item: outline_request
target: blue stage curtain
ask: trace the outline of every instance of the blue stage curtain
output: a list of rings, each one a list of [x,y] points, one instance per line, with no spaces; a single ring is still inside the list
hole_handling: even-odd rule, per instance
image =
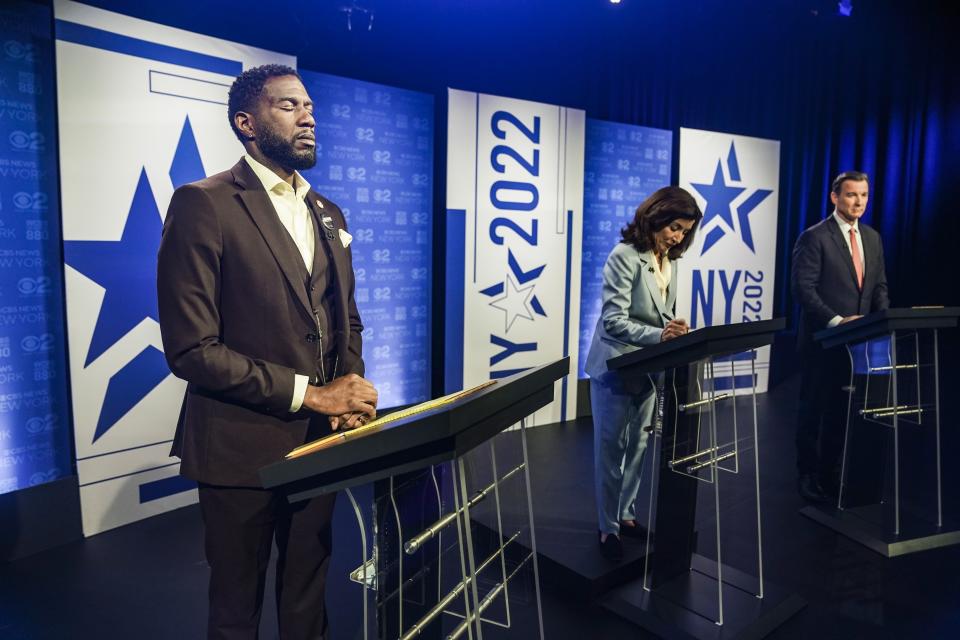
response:
[[[960,175],[960,90],[952,61],[957,48],[930,7],[886,9],[872,7],[851,18],[788,10],[785,3],[737,8],[728,3],[705,3],[699,12],[650,15],[649,25],[660,27],[651,37],[638,32],[631,54],[612,53],[597,76],[587,105],[593,116],[677,130],[680,126],[722,131],[781,140],[780,215],[775,314],[796,317],[789,281],[791,251],[799,233],[832,211],[828,193],[833,178],[841,171],[857,168],[871,177],[871,200],[864,220],[883,235],[893,305],[960,304],[960,285],[954,277],[951,258],[960,235],[955,209]]]
[[[951,13],[932,3],[855,2],[854,17],[846,18],[801,10],[805,3],[703,3],[696,9],[681,0],[686,9],[650,10],[646,22],[628,21],[622,26],[610,24],[615,42],[599,65],[584,102],[591,116],[670,129],[693,127],[781,140],[780,194],[774,315],[787,315],[794,331],[798,316],[789,281],[792,248],[801,232],[833,211],[828,194],[833,177],[845,169],[865,170],[871,177],[871,198],[864,220],[882,234],[892,305],[960,305],[960,285],[955,266],[960,250],[960,226],[957,209],[960,192],[960,83],[955,64],[959,40],[949,27]],[[960,385],[960,369],[954,364],[960,349],[960,331],[950,329],[940,336],[941,399]],[[943,469],[947,504],[960,505],[960,468],[949,464]],[[945,460],[960,453],[960,431],[948,428],[941,431]],[[941,425],[956,425],[960,412],[954,403],[941,402]],[[788,336],[779,353],[782,380],[792,371]],[[914,469],[929,470],[927,458],[920,457]]]

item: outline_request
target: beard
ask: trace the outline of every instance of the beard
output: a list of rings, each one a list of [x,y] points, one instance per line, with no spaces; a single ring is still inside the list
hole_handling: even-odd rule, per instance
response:
[[[256,140],[259,150],[267,157],[283,167],[298,170],[304,170],[312,168],[316,163],[316,146],[300,150],[296,149],[293,142],[285,139],[272,128],[265,128],[259,132]]]

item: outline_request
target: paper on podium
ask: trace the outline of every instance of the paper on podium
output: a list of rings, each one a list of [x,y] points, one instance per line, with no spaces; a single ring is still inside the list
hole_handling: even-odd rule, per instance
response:
[[[335,433],[297,447],[285,456],[285,459],[292,459],[334,446],[339,443],[375,433],[390,423],[451,403],[463,397],[470,395],[495,384],[497,380],[490,380],[479,385],[418,404],[403,410],[394,412],[379,418],[361,427],[354,429]]]

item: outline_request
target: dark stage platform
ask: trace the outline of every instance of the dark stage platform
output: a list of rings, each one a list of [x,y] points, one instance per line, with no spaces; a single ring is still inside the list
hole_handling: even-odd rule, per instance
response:
[[[588,419],[577,422],[544,426],[528,430],[528,452],[530,460],[538,551],[543,588],[563,595],[592,600],[615,587],[635,579],[642,574],[645,543],[638,539],[624,538],[624,559],[617,563],[603,557],[599,550],[593,480],[593,454],[592,425]],[[488,511],[475,518],[489,529],[496,529],[493,511]]]
[[[793,438],[796,402],[796,380],[792,380],[759,397],[761,505],[763,510],[765,591],[764,602],[755,597],[757,561],[751,531],[754,515],[752,476],[725,476],[721,531],[725,546],[723,574],[726,609],[725,633],[705,618],[698,619],[666,602],[653,603],[664,610],[675,609],[678,619],[685,619],[690,636],[716,631],[715,637],[824,638],[910,638],[917,632],[907,620],[925,610],[939,629],[960,629],[960,616],[948,603],[946,592],[960,595],[960,588],[941,577],[933,578],[938,557],[955,564],[960,558],[957,549],[942,549],[916,555],[914,561],[894,558],[886,561],[847,538],[821,528],[799,514],[809,510],[796,493]],[[595,599],[597,616],[611,612],[633,620],[643,617],[642,605],[650,600],[641,587],[645,543],[625,538],[625,559],[612,564],[598,553],[592,477],[593,437],[590,419],[530,429],[528,439],[542,583],[546,596],[568,602]],[[673,588],[702,591],[706,611],[715,599],[715,569],[701,556],[703,571],[695,572],[703,584],[676,584]],[[697,528],[710,533],[716,525],[706,508]],[[925,597],[900,589],[923,582]],[[652,637],[645,630],[635,627],[630,637]],[[645,492],[641,491],[638,514],[645,514]],[[950,497],[954,513],[960,512],[956,492]],[[762,614],[750,621],[750,611]]]
[[[647,547],[644,540],[623,537],[625,556],[619,563],[608,560],[599,553],[593,480],[593,428],[589,419],[571,423],[534,428],[527,433],[532,477],[534,510],[536,514],[538,550],[543,589],[562,598],[592,599],[603,609],[615,613],[639,626],[665,637],[727,639],[766,636],[805,607],[805,600],[781,586],[767,575],[764,598],[757,598],[757,558],[748,540],[755,540],[755,515],[740,517],[737,510],[751,511],[755,497],[752,472],[743,477],[723,475],[723,509],[732,513],[727,524],[722,514],[724,549],[734,549],[734,559],[723,557],[722,575],[725,619],[722,627],[713,623],[717,612],[716,563],[703,556],[695,556],[695,570],[672,581],[655,596],[641,588]],[[715,525],[709,508],[701,508],[698,529],[706,532],[700,545],[711,550]],[[638,498],[637,517],[645,525],[649,484],[645,480]],[[492,511],[477,518],[488,530],[497,527]],[[701,504],[712,506],[712,487],[705,484],[702,490],[711,493]],[[642,477],[649,478],[649,468],[645,465]],[[707,615],[691,612],[690,607]],[[748,397],[737,401],[747,404]]]
[[[810,505],[800,510],[802,514],[814,521],[852,539],[886,557],[893,557],[947,546],[960,544],[960,528],[954,519],[949,519],[941,526],[936,526],[932,514],[905,513],[899,535],[893,533],[892,524],[884,521],[885,515],[881,505],[869,505],[841,510],[832,505]]]
[[[762,500],[764,511],[764,556],[767,580],[806,600],[809,605],[766,637],[775,640],[858,640],[960,637],[960,582],[955,578],[960,565],[960,547],[952,546],[889,559],[798,514],[803,505],[795,491],[793,429],[796,394],[795,380],[760,398]],[[193,506],[0,566],[0,639],[5,640],[163,640],[203,638],[208,571],[203,556],[200,514]],[[655,637],[591,600],[583,584],[602,588],[638,575],[637,556],[603,575],[595,540],[592,497],[592,474],[585,465],[592,459],[591,423],[588,419],[561,425],[538,427],[530,431],[537,537],[543,556],[544,621],[547,638],[565,640],[648,638]],[[335,550],[329,582],[332,640],[359,639],[358,587],[346,575],[360,564],[357,532],[349,502],[341,496],[335,512]],[[731,499],[723,504],[722,534],[733,540],[723,562],[735,568],[750,569],[752,545],[737,543],[739,528],[746,527],[753,512],[749,491],[734,488]],[[264,603],[263,640],[275,640],[275,606],[269,594]],[[946,507],[957,513],[957,483],[946,483]],[[576,469],[556,462],[560,451],[575,451]],[[496,636],[527,639],[523,629]],[[570,577],[578,571],[591,579],[586,583]],[[356,497],[363,503],[369,502],[370,492]],[[565,568],[553,566],[566,558]]]

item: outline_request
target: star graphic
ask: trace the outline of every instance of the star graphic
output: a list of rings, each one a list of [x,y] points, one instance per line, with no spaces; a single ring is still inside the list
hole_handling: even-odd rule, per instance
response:
[[[162,229],[162,220],[146,170],[142,167],[120,240],[70,241],[64,243],[64,258],[66,263],[104,288],[104,296],[83,366],[87,367],[108,349],[145,319],[158,320],[156,285],[156,260]],[[170,374],[162,352],[149,345],[110,377],[93,438],[95,443]],[[206,177],[189,116],[185,118],[168,175],[174,187]]]
[[[731,207],[732,201],[743,192],[746,188],[727,186],[725,182],[720,159],[718,161],[712,184],[690,183],[707,202],[702,222],[702,226],[707,226],[713,218],[718,217],[727,223],[731,230],[735,230]]]
[[[507,275],[504,296],[490,302],[490,306],[505,311],[505,331],[509,331],[516,319],[520,316],[533,321],[533,316],[528,305],[529,300],[533,292],[534,284],[522,289],[515,283],[513,278]]]
[[[170,375],[163,352],[152,346],[148,346],[110,378],[92,441],[94,443],[107,432],[154,388]]]
[[[146,171],[142,169],[120,241],[65,241],[65,262],[105,288],[104,298],[85,361],[85,368],[144,319],[148,318],[158,321],[156,293],[156,259],[162,227],[162,220]],[[183,184],[204,178],[205,172],[189,117],[186,115],[168,175],[175,188]]]
[[[203,179],[206,175],[191,124],[188,115],[184,121],[177,147],[169,172],[169,176],[174,187],[175,188],[191,182]]]
[[[772,190],[761,189],[757,189],[740,205],[737,207],[738,221],[740,228],[741,237],[744,243],[755,253],[755,249],[748,215],[753,212],[759,204],[765,200],[772,192]]]
[[[488,297],[501,296],[507,287],[506,281],[510,279],[510,274],[516,278],[516,283],[513,287],[515,292],[529,292],[535,285],[522,289],[518,286],[538,279],[546,267],[545,263],[525,271],[512,251],[508,251],[508,264],[510,272],[505,280],[494,284],[480,291],[480,293]],[[547,318],[547,313],[537,295],[529,293],[523,300],[523,309],[527,311],[526,303],[528,299],[530,307],[539,315]],[[517,316],[508,317],[506,326],[508,330]],[[510,296],[509,291],[505,296],[493,302],[501,302]],[[503,307],[491,303],[491,306],[503,309]],[[518,314],[533,320],[532,316]]]
[[[772,190],[758,189],[749,194],[736,208],[737,227],[734,223],[732,204],[746,189],[745,187],[728,186],[724,179],[721,162],[719,159],[712,184],[690,183],[706,201],[702,226],[706,229],[714,218],[719,218],[724,221],[731,231],[739,231],[742,241],[755,254],[755,248],[749,216],[772,192]],[[700,253],[704,254],[727,233],[718,221],[707,231]],[[731,143],[727,158],[727,167],[732,182],[741,182],[740,170],[734,143]]]
[[[158,321],[156,286],[156,257],[161,237],[162,221],[146,171],[142,168],[120,241],[68,241],[64,243],[64,254],[66,263],[105,289],[104,297],[84,363],[84,367],[88,366],[116,342],[146,318]]]

